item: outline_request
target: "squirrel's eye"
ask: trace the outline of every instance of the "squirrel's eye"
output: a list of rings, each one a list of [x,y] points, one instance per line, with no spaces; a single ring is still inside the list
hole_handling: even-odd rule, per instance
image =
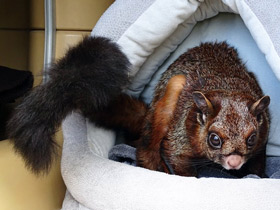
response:
[[[220,149],[222,145],[222,141],[220,137],[216,134],[214,133],[210,133],[208,137],[208,141],[209,145],[215,149]]]
[[[256,134],[252,134],[247,140],[247,146],[248,148],[252,148],[256,143],[257,137],[256,139]]]

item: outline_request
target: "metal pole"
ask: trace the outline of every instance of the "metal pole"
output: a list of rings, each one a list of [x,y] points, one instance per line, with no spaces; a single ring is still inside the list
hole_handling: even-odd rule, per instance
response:
[[[45,11],[45,36],[44,55],[44,66],[43,79],[43,83],[45,83],[49,80],[48,71],[50,64],[53,62],[55,54],[55,34],[56,30],[55,17],[55,1],[53,0],[46,0],[44,1]]]

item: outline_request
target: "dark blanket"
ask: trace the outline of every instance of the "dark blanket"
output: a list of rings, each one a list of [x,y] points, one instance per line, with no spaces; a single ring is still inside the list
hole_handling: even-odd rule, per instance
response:
[[[28,90],[32,88],[33,84],[33,76],[31,72],[27,71],[17,70],[2,66],[0,66],[0,102],[1,104],[9,102],[11,102],[21,96],[25,94]]]
[[[13,102],[18,98],[24,95],[27,91],[31,89],[33,85],[33,76],[31,72],[27,71],[17,70],[2,66],[0,66],[0,140],[3,140],[7,138],[5,128],[6,123],[14,107],[14,106]]]
[[[125,144],[118,144],[111,149],[109,153],[109,159],[120,162],[135,166],[136,166],[136,150],[135,148]],[[226,170],[222,170],[222,171],[216,168],[210,167],[203,167],[198,170],[198,178],[205,177],[227,178],[237,178],[226,172]],[[267,161],[266,174],[269,178],[275,178],[279,179],[280,177],[280,157],[267,157]],[[261,178],[257,176],[258,175],[251,174],[243,178]]]

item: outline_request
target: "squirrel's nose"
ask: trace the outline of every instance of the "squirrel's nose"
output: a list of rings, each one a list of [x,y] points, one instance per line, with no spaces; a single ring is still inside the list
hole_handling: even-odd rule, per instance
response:
[[[226,161],[225,162],[227,166],[228,164],[229,168],[230,169],[237,169],[241,168],[242,164],[243,160],[242,162],[243,158],[239,155],[228,155],[230,156],[226,157]]]

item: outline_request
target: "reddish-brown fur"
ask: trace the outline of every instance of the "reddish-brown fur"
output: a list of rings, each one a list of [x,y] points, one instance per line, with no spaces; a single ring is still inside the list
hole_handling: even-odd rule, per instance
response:
[[[206,43],[191,49],[176,60],[162,76],[156,88],[153,100],[149,107],[142,102],[121,93],[130,83],[128,76],[129,61],[116,44],[105,38],[99,37],[88,37],[76,46],[69,50],[63,58],[52,66],[50,70],[50,81],[34,89],[23,101],[15,111],[8,124],[9,136],[12,140],[15,150],[22,155],[28,168],[37,174],[48,171],[56,155],[57,148],[53,137],[56,130],[66,115],[74,110],[78,110],[86,117],[98,125],[116,129],[125,129],[128,137],[136,140],[138,165],[149,169],[188,176],[197,174],[196,165],[207,161],[221,165],[240,176],[252,173],[262,176],[264,174],[265,150],[269,127],[269,116],[267,108],[270,101],[269,96],[264,96],[253,74],[248,72],[238,57],[236,50],[230,47],[225,43]]]
[[[206,43],[191,49],[176,60],[163,75],[156,89],[153,102],[147,113],[140,140],[140,145],[137,149],[137,155],[138,165],[150,169],[187,176],[197,175],[195,164],[198,160],[214,162],[228,169],[239,169],[232,172],[240,176],[252,173],[264,176],[265,149],[269,127],[269,115],[266,108],[269,104],[269,96],[263,96],[262,91],[252,73],[248,73],[244,65],[238,57],[236,50],[225,43]],[[255,140],[255,144],[250,146],[248,142]],[[173,84],[179,79],[179,87]],[[215,144],[221,144],[216,148]]]
[[[128,143],[133,145],[137,143],[136,140],[140,139],[142,125],[146,114],[147,109],[147,105],[141,101],[140,101],[125,94],[122,94],[114,100],[110,102],[108,106],[104,107],[98,112],[91,113],[87,113],[87,115],[91,121],[96,123],[97,125],[105,127],[112,129],[124,129],[125,136]]]

